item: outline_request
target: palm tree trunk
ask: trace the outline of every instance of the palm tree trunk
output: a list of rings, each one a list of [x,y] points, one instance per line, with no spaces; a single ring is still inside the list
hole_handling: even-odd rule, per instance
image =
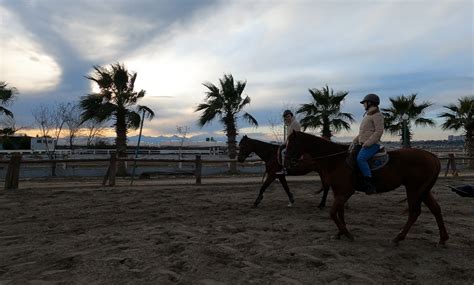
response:
[[[466,133],[465,141],[467,153],[468,157],[470,158],[469,163],[469,168],[473,169],[474,167],[474,141],[473,134],[474,134],[472,130],[467,130]]]
[[[228,140],[227,142],[228,146],[228,150],[229,158],[233,160],[235,160],[236,156],[237,156],[236,139],[236,131],[234,130],[230,131],[228,131],[227,136]],[[229,172],[232,174],[236,174],[237,172],[237,165],[235,161],[234,161],[230,163],[230,168]]]
[[[330,124],[329,119],[325,118],[323,118],[323,125],[321,135],[324,138],[328,140],[330,140],[332,135],[331,132],[330,128]]]
[[[118,157],[119,158],[124,158],[128,155],[126,155],[126,150],[127,132],[125,120],[125,116],[121,116],[117,113],[116,128],[116,149]],[[117,164],[117,171],[116,175],[119,176],[126,176],[127,172],[124,161],[118,161]]]

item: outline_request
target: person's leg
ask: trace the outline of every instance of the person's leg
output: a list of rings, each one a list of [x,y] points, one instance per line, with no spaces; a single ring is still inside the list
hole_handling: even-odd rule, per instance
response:
[[[378,151],[380,146],[377,144],[375,144],[371,146],[366,148],[362,148],[359,153],[357,157],[357,161],[359,168],[362,173],[364,177],[364,186],[366,194],[372,194],[376,193],[376,188],[372,180],[372,177],[369,165],[368,164],[368,160],[375,155]]]
[[[285,166],[286,147],[281,150],[281,161],[282,169],[279,171],[275,173],[278,175],[286,175],[287,173]]]
[[[375,144],[371,146],[366,148],[363,147],[359,152],[357,157],[357,161],[359,168],[362,173],[364,177],[372,177],[371,173],[370,168],[368,164],[368,160],[375,155],[378,151],[380,147],[379,144]]]

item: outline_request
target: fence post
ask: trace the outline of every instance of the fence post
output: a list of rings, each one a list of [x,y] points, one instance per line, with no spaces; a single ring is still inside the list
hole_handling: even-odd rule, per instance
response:
[[[115,152],[112,152],[111,155],[110,159],[109,166],[103,180],[102,185],[105,186],[108,179],[109,183],[109,186],[115,186],[115,180],[117,168],[117,156]]]
[[[447,176],[448,173],[450,168],[451,168],[453,177],[454,176],[458,176],[458,171],[456,166],[455,157],[454,159],[454,154],[450,153],[452,154],[448,154],[448,160],[446,168],[445,176]]]
[[[20,168],[22,155],[17,153],[14,153],[11,158],[8,167],[5,179],[5,187],[4,185],[5,190],[16,189],[18,189]]]
[[[201,155],[196,155],[195,166],[195,172],[196,180],[196,184],[200,185],[201,184],[202,168],[202,164]]]

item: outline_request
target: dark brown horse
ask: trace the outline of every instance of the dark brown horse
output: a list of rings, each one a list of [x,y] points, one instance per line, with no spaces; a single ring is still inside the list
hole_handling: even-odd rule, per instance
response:
[[[257,207],[263,198],[263,194],[268,186],[277,178],[279,179],[290,201],[289,205],[294,204],[294,198],[292,193],[291,193],[286,180],[285,175],[277,175],[276,173],[282,169],[282,167],[277,158],[277,155],[279,150],[279,146],[274,144],[268,143],[243,136],[239,144],[238,162],[244,162],[247,157],[252,153],[256,153],[265,163],[267,177],[260,189],[259,194],[253,205]],[[288,171],[288,175],[304,175],[312,171],[318,171],[310,158],[306,160],[301,160],[298,166]],[[329,187],[321,175],[322,188],[319,192],[323,191],[323,196],[318,208],[324,208],[326,201]]]
[[[433,196],[431,192],[440,171],[440,163],[438,158],[431,153],[420,149],[405,148],[388,152],[390,159],[387,165],[372,173],[376,183],[377,192],[388,192],[404,184],[406,190],[409,213],[408,220],[400,232],[392,241],[397,244],[405,238],[409,230],[420,214],[422,201],[427,206],[435,217],[439,230],[439,244],[445,244],[449,237],[445,227],[440,207]],[[327,180],[334,193],[334,202],[329,214],[336,224],[339,230],[337,237],[344,235],[353,241],[353,237],[346,227],[344,216],[344,203],[354,194],[355,176],[352,167],[345,161],[349,154],[339,145],[309,134],[296,132],[290,136],[287,149],[287,155],[290,167],[297,164],[298,158],[304,153],[309,153],[315,163],[325,172]]]

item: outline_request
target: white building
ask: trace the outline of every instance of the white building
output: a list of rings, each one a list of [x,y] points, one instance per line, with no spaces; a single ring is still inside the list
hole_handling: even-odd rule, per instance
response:
[[[55,150],[55,149],[57,142],[56,140],[50,137],[42,138],[44,137],[32,137],[31,140],[31,150],[36,151],[47,150],[51,151]]]
[[[448,141],[450,142],[459,141],[463,141],[465,140],[465,136],[463,135],[456,136],[454,135],[449,135],[448,137]]]

